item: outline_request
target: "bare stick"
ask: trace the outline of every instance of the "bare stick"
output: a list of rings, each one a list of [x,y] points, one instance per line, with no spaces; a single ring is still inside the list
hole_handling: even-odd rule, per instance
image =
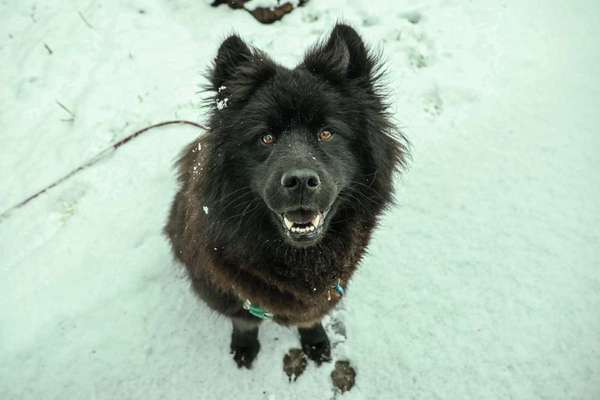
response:
[[[83,21],[90,29],[94,30],[94,27],[88,22],[84,16],[81,11],[78,11],[78,13],[80,17]]]
[[[63,121],[69,121],[71,122],[75,120],[75,114],[63,104],[60,101],[56,100],[55,100],[57,104],[58,105],[72,117]]]
[[[44,43],[44,45],[50,56],[51,54],[52,56],[53,52],[51,48],[50,48],[48,44]]]

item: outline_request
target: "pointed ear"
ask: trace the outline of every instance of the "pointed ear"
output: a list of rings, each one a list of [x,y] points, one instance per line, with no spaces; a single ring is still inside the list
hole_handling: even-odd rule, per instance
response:
[[[303,64],[309,71],[315,74],[324,76],[328,79],[336,81],[347,78],[352,79],[369,75],[373,67],[373,62],[368,53],[367,49],[358,33],[351,27],[347,25],[338,23],[334,28],[329,38],[326,43],[317,45],[306,54]]]
[[[214,61],[214,65],[210,75],[210,79],[214,90],[218,90],[222,86],[225,81],[229,80],[234,76],[237,69],[243,64],[250,61],[252,57],[252,52],[250,49],[238,35],[233,34],[224,40],[219,49],[216,57]]]

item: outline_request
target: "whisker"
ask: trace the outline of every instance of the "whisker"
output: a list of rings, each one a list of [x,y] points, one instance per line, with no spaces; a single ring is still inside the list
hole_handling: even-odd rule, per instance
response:
[[[230,201],[223,205],[219,205],[219,206],[222,210],[226,210],[229,208],[234,208],[233,206],[238,205],[235,203],[244,201],[247,196],[252,193],[249,189],[247,191],[242,193],[238,193],[238,196],[230,200]]]

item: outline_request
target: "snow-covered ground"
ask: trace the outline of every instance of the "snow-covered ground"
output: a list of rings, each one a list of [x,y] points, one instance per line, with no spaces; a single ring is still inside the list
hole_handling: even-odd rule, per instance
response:
[[[386,56],[395,117],[411,140],[413,157],[409,171],[398,179],[398,206],[386,216],[343,306],[333,317],[345,324],[348,338],[334,349],[336,359],[348,358],[357,370],[357,383],[344,399],[600,399],[600,3],[596,0],[551,1],[495,0],[315,0],[271,26],[260,25],[249,14],[195,0],[148,1],[92,0],[57,2],[2,0],[0,4],[0,213],[67,173],[122,137],[149,124],[175,118],[203,121],[199,89],[204,71],[222,38],[233,29],[289,67],[298,62],[307,46],[323,36],[339,18],[352,24]],[[252,371],[238,370],[228,354],[229,322],[209,312],[194,297],[161,232],[176,186],[172,162],[182,147],[200,133],[191,127],[175,126],[151,132],[0,220],[0,399],[326,399],[343,396],[333,393],[329,376],[333,365],[311,366],[295,383],[289,383],[281,368],[284,352],[298,345],[295,332],[267,323],[259,333],[263,348]]]

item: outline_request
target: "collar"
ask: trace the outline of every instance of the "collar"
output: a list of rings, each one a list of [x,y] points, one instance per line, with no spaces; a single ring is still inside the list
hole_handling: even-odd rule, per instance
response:
[[[274,315],[267,311],[257,304],[253,303],[250,299],[246,299],[243,304],[243,309],[247,310],[250,314],[260,319],[265,320],[269,320],[273,319]],[[342,280],[338,279],[335,285],[331,286],[327,291],[327,295],[328,301],[332,301],[332,290],[334,290],[334,294],[338,299],[342,297],[345,293],[345,288],[341,285],[341,281]]]

